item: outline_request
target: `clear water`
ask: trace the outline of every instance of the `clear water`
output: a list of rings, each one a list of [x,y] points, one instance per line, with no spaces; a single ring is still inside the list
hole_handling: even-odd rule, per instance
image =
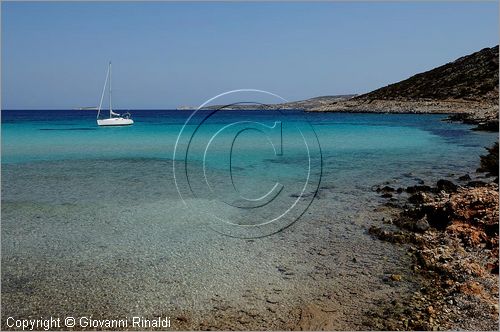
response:
[[[93,111],[4,111],[2,115],[2,165],[29,165],[38,162],[55,162],[60,165],[77,161],[113,160],[117,167],[109,176],[120,176],[120,161],[142,160],[137,171],[126,175],[131,178],[144,176],[143,162],[160,160],[171,161],[177,144],[176,159],[180,162],[186,159],[188,163],[186,170],[193,166],[198,174],[193,182],[204,182],[203,164],[209,179],[211,171],[219,172],[225,177],[231,161],[235,183],[245,197],[259,197],[267,192],[267,186],[260,187],[258,180],[268,184],[283,181],[294,182],[305,177],[309,169],[318,180],[319,163],[322,162],[322,183],[335,184],[337,190],[349,191],[355,188],[365,189],[389,178],[409,178],[431,179],[474,171],[478,164],[478,158],[496,138],[496,134],[471,131],[471,126],[441,121],[445,116],[439,115],[354,114],[308,113],[289,111],[284,113],[259,111],[228,111],[216,113],[199,125],[211,112],[200,112],[185,126],[185,122],[192,113],[188,111],[134,111],[135,125],[129,127],[101,128],[96,125]],[[229,152],[237,129],[222,131],[207,148],[210,138],[225,125],[250,120],[270,127],[277,121],[281,122],[282,130],[263,133],[256,130],[246,130],[235,141],[231,160]],[[154,175],[172,181],[174,174],[170,165]],[[297,129],[302,128],[309,141],[311,165],[301,136]],[[282,147],[282,155],[277,155],[269,140],[274,144],[274,148]],[[91,176],[102,171],[92,168],[87,170]],[[189,154],[185,155],[187,143],[190,143]],[[182,128],[184,135],[177,139]],[[182,175],[176,178],[182,183]]]
[[[191,113],[187,111],[164,111],[158,110],[134,111],[135,125],[130,127],[102,128],[96,126],[94,112],[90,111],[2,111],[2,163],[16,163],[46,160],[140,158],[157,158],[168,159],[172,158],[173,148],[179,131]],[[463,152],[474,153],[473,160],[483,146],[490,144],[495,138],[496,134],[470,131],[470,126],[443,122],[444,115],[428,115],[304,113],[297,111],[287,111],[284,119],[281,113],[266,111],[227,111],[208,124],[220,128],[223,124],[239,121],[256,121],[271,125],[276,121],[300,122],[306,119],[312,124],[318,135],[325,157],[342,154],[343,157],[355,153],[379,153],[382,160],[387,152],[394,157],[400,159],[397,155],[402,155],[411,162],[405,152],[418,158],[419,153],[415,153],[409,149],[425,152],[426,157],[435,153],[434,157],[440,156],[459,163],[464,158],[456,158]],[[247,151],[259,150],[260,144],[248,145]],[[385,158],[390,162],[394,158]]]
[[[135,125],[128,127],[103,128],[96,126],[93,111],[5,111],[2,120],[2,164],[8,177],[11,173],[8,165],[20,170],[22,166],[41,165],[42,172],[49,172],[48,165],[66,166],[57,176],[71,176],[74,171],[69,165],[100,161],[101,169],[95,165],[80,170],[90,179],[100,175],[99,182],[91,183],[92,188],[100,185],[114,187],[116,194],[111,200],[130,196],[130,202],[142,201],[145,190],[140,190],[132,194],[121,187],[149,176],[165,182],[164,187],[179,189],[184,201],[194,199],[198,207],[207,204],[202,213],[223,210],[230,216],[222,217],[226,222],[241,224],[258,224],[280,216],[280,211],[295,203],[289,197],[310,195],[321,185],[335,188],[335,192],[351,193],[355,190],[368,191],[372,186],[387,180],[403,182],[409,179],[429,180],[473,171],[478,165],[478,157],[495,138],[494,134],[471,131],[469,126],[442,122],[443,115],[347,114],[257,111],[198,112],[186,123],[191,111],[134,111]],[[275,198],[286,197],[285,201],[275,200],[272,205],[265,207],[262,218],[256,217],[254,209],[246,210],[240,208],[271,202],[265,199],[252,203],[248,200],[264,197],[274,185],[278,186],[269,198],[281,190],[285,191]],[[77,188],[73,188],[74,201],[94,200],[91,196],[76,197]],[[176,147],[176,174],[171,164]],[[60,196],[44,191],[47,198],[55,199]],[[114,168],[108,171],[105,161],[113,162]],[[165,162],[160,170],[153,167],[161,161]],[[280,128],[269,129],[278,122]],[[164,188],[156,188],[156,192],[165,192]],[[135,160],[135,169],[129,164]],[[222,205],[210,205],[217,201]],[[102,200],[98,204],[108,204]]]
[[[202,161],[208,140],[214,133],[225,125],[241,121],[252,121],[271,126],[277,121],[281,121],[283,129],[283,155],[277,157],[265,135],[255,130],[248,130],[239,136],[234,147],[232,165],[233,169],[258,177],[286,176],[288,172],[292,179],[305,168],[299,159],[304,153],[304,145],[296,128],[302,126],[318,137],[325,174],[324,182],[335,179],[339,186],[362,178],[364,183],[402,174],[413,173],[417,176],[443,176],[447,174],[468,172],[478,166],[478,156],[497,138],[494,133],[474,132],[466,125],[443,122],[444,115],[347,114],[288,112],[284,113],[256,111],[227,111],[218,113],[200,126],[194,126],[210,112],[202,112],[184,128],[185,138],[197,130],[190,147],[189,162]],[[130,127],[101,128],[96,125],[93,111],[4,111],[2,115],[2,164],[23,164],[41,161],[158,159],[172,160],[178,134],[191,113],[187,111],[150,111],[134,111],[135,125]],[[228,143],[233,137],[233,132],[226,131],[217,137],[207,150],[205,161],[207,168],[228,169]],[[186,140],[180,140],[176,159],[184,159],[182,142]],[[279,139],[275,132],[270,135],[278,146]],[[169,169],[162,175],[170,176]],[[310,131],[309,123],[313,127],[314,133]]]
[[[187,311],[199,320],[214,307],[213,301],[220,296],[231,306],[267,308],[266,296],[279,287],[282,301],[292,306],[315,298],[320,293],[331,292],[347,315],[353,315],[377,298],[394,291],[380,283],[380,274],[400,266],[401,255],[385,244],[371,240],[365,229],[374,222],[372,211],[383,201],[371,188],[386,182],[396,187],[423,181],[430,183],[444,177],[453,179],[477,169],[480,155],[497,139],[497,134],[471,131],[470,126],[444,122],[442,115],[349,114],[255,111],[231,111],[215,114],[200,126],[188,125],[183,133],[194,133],[187,165],[182,154],[176,154],[177,172],[174,176],[172,159],[178,135],[190,113],[186,111],[132,111],[135,123],[132,127],[97,128],[93,111],[2,111],[2,302],[5,315],[73,314],[80,311],[118,315],[134,312],[149,316],[161,312]],[[256,129],[243,131],[235,142],[231,161],[227,154],[234,132],[224,132],[209,146],[203,167],[203,154],[209,138],[223,126],[242,121],[254,121],[270,127],[277,121],[282,121],[282,137],[273,130],[268,138]],[[277,217],[295,202],[298,206],[287,219],[245,235],[252,237],[269,234],[289,225],[284,232],[250,241],[219,234],[242,235],[228,222],[241,226],[254,226]],[[266,203],[262,210],[237,207],[265,194],[277,183],[284,187],[278,198]],[[302,129],[311,144],[316,136],[321,150],[314,143],[310,146],[311,160],[304,153],[304,143],[296,128]],[[268,140],[282,143],[282,155],[276,155]],[[244,292],[253,292],[254,302],[241,299]],[[233,182],[227,181],[229,161],[233,170]],[[339,328],[353,328],[357,326],[339,323]],[[177,147],[182,150],[187,142],[181,139]],[[273,310],[278,315],[289,306]],[[189,183],[184,180],[185,171],[190,174]],[[357,265],[351,262],[353,255],[357,256]],[[348,291],[356,292],[359,296],[353,298]],[[200,120],[209,113],[197,114]],[[181,201],[175,179],[183,196]],[[305,183],[309,171],[311,182]],[[283,275],[283,269],[294,273]]]

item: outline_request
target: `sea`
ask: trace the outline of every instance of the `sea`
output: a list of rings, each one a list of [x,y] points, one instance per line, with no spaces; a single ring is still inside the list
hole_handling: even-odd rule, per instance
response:
[[[405,252],[371,238],[366,229],[384,218],[377,209],[391,198],[381,198],[375,189],[387,185],[395,189],[417,184],[433,184],[442,177],[460,184],[458,177],[468,174],[475,179],[480,157],[497,138],[497,133],[473,131],[469,125],[445,121],[446,115],[334,113],[308,113],[298,110],[275,111],[209,110],[132,110],[134,125],[126,127],[97,127],[94,112],[82,110],[3,110],[1,116],[1,174],[2,324],[7,317],[89,315],[118,318],[133,315],[148,317],[171,316],[173,328],[215,327],[220,328],[287,328],[276,319],[312,301],[326,301],[337,308],[338,328],[357,328],[355,316],[378,300],[411,290],[415,285],[410,278],[394,289],[380,281],[384,273],[405,272]],[[244,325],[233,317],[245,316],[250,311],[251,325]]]

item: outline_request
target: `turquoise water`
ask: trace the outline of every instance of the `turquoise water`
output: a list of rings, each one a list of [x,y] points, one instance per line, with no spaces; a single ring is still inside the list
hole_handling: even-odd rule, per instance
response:
[[[74,173],[73,165],[90,165],[77,171],[89,180],[101,175],[98,181],[73,185],[89,187],[99,193],[103,186],[112,187],[114,193],[112,200],[130,197],[130,202],[141,201],[151,191],[170,198],[195,199],[197,207],[204,206],[203,211],[225,211],[223,220],[239,224],[258,223],[277,218],[284,209],[297,203],[293,198],[311,196],[299,210],[305,210],[316,190],[321,186],[335,188],[334,193],[364,196],[375,185],[389,180],[403,186],[415,181],[434,181],[442,177],[454,177],[473,172],[478,166],[479,155],[496,139],[496,134],[471,131],[468,125],[443,122],[444,115],[348,114],[257,111],[201,111],[193,115],[187,111],[134,111],[135,124],[131,127],[103,128],[96,126],[93,111],[4,111],[2,121],[2,167],[4,171],[3,187],[12,188],[23,178],[23,166],[31,171],[36,166],[40,168],[41,176],[47,176],[48,168],[61,167],[56,176],[71,178]],[[154,179],[149,187],[130,193],[127,189],[127,183],[140,182],[150,177]],[[74,201],[94,200],[94,196],[88,192],[79,195],[79,190],[73,186]],[[49,192],[44,188],[45,199],[65,201],[59,191]],[[254,205],[270,204],[261,217],[256,217]],[[221,205],[201,204],[201,198]],[[4,201],[8,201],[10,192],[4,190]],[[53,190],[66,184],[61,182],[53,185]],[[107,205],[104,197],[97,203]],[[291,218],[281,226],[291,223]],[[300,217],[298,212],[292,219]]]
[[[442,122],[444,115],[397,115],[375,114],[347,114],[286,112],[285,115],[275,112],[248,111],[227,111],[214,117],[201,127],[207,134],[220,128],[225,124],[240,121],[254,121],[269,125],[277,121],[293,125],[302,123],[306,120],[311,123],[318,136],[324,156],[327,158],[336,156],[340,165],[355,154],[361,161],[371,159],[373,155],[379,154],[378,160],[384,160],[390,163],[399,160],[409,164],[426,160],[438,168],[441,160],[450,165],[455,164],[459,167],[466,165],[468,160],[473,161],[478,154],[483,152],[481,148],[488,145],[496,138],[495,134],[469,131],[470,126]],[[134,111],[136,124],[131,127],[109,128],[100,128],[96,126],[93,112],[83,111],[2,111],[2,164],[40,161],[82,159],[150,158],[171,159],[178,134],[190,114],[188,111]],[[254,136],[248,135],[238,142],[238,147],[243,154],[250,154],[254,157],[271,152],[267,157],[274,157],[264,138],[257,132]],[[295,152],[292,140],[295,132],[283,140],[288,146],[285,156]]]
[[[216,113],[201,125],[196,125],[210,112],[201,112],[187,126],[183,127],[191,112],[185,111],[134,111],[135,125],[131,127],[109,128],[96,127],[93,111],[4,111],[2,115],[2,164],[23,164],[41,161],[154,159],[171,160],[180,130],[184,128],[184,136],[178,142],[178,149],[184,151],[187,138],[192,140],[188,160],[191,164],[201,163],[205,155],[206,169],[228,169],[230,144],[235,132],[223,131],[204,152],[208,142],[214,133],[227,124],[244,121],[254,121],[271,127],[278,120],[282,125],[282,133],[274,132],[263,133],[256,130],[248,130],[241,134],[235,142],[232,155],[232,168],[238,173],[260,177],[285,177],[288,173],[292,179],[303,173],[306,162],[304,144],[297,128],[303,126],[312,141],[316,136],[320,146],[325,177],[323,181],[338,180],[340,185],[344,180],[351,182],[361,177],[375,183],[378,178],[398,176],[403,173],[413,173],[417,176],[443,176],[449,173],[462,173],[471,171],[478,166],[478,157],[496,138],[496,134],[470,131],[470,126],[443,122],[444,115],[347,114],[287,112],[283,114],[275,112],[253,111],[229,111]],[[277,156],[269,141],[269,136],[276,146],[281,144],[284,154]],[[187,157],[178,151],[176,158],[182,160]],[[171,176],[170,170],[166,170],[162,175]],[[317,148],[313,141],[310,148]],[[318,150],[312,152],[318,158]]]
[[[135,314],[148,315],[187,313],[195,317],[184,329],[197,327],[202,318],[217,309],[220,298],[229,309],[268,310],[263,316],[287,317],[290,309],[329,294],[328,302],[340,304],[339,328],[361,328],[352,324],[374,300],[394,293],[394,289],[381,281],[381,274],[400,270],[405,256],[386,244],[372,239],[365,230],[381,218],[372,211],[385,201],[371,188],[386,183],[396,188],[423,182],[431,184],[441,178],[455,179],[466,173],[473,174],[479,163],[479,157],[497,138],[497,134],[471,131],[470,126],[442,121],[443,115],[348,114],[256,111],[201,112],[184,128],[190,113],[186,111],[132,111],[135,125],[122,128],[97,128],[93,111],[2,111],[2,316],[74,315],[82,312],[114,316]],[[252,126],[231,127],[214,136],[223,126],[252,121]],[[268,294],[279,294],[278,301],[267,302]],[[261,199],[276,186],[278,195]],[[396,291],[413,287],[403,282]],[[240,237],[270,236],[248,240]],[[227,325],[231,329],[251,326]],[[270,129],[278,121],[280,130]],[[255,329],[273,326],[263,323]]]
[[[329,113],[303,113],[299,111],[280,112],[251,111],[199,112],[185,127],[185,123],[191,113],[187,111],[134,111],[135,124],[131,127],[103,128],[96,126],[93,111],[4,111],[2,119],[2,165],[19,164],[29,165],[38,162],[63,162],[91,160],[112,160],[116,162],[134,160],[172,160],[175,148],[178,142],[176,158],[181,161],[187,158],[188,167],[202,168],[205,160],[205,172],[228,170],[230,161],[239,188],[251,196],[251,188],[256,186],[254,179],[268,180],[279,179],[294,182],[304,177],[309,170],[316,175],[321,172],[323,183],[335,182],[339,190],[349,190],[355,186],[367,188],[387,178],[400,177],[411,172],[416,177],[433,179],[454,173],[459,174],[473,171],[478,165],[478,157],[496,138],[496,134],[470,131],[470,126],[443,122],[444,115],[333,114]],[[216,132],[227,124],[252,121],[270,127],[277,121],[281,123],[281,129],[264,133],[252,128],[243,132],[234,142],[231,159],[229,153],[236,132],[228,130],[221,132],[207,148],[207,144]],[[301,135],[297,128],[302,128],[309,140],[310,154],[308,158]],[[173,171],[169,166],[156,176],[172,179]],[[140,177],[143,171],[139,169],[128,177]],[[260,191],[256,189],[254,197],[266,193],[265,186]],[[184,155],[186,143],[190,143],[189,155]],[[204,177],[200,170],[197,180],[202,181]],[[98,168],[88,172],[101,172]],[[177,139],[182,128],[183,136]],[[201,125],[201,120],[210,115]],[[309,168],[309,157],[313,164]]]

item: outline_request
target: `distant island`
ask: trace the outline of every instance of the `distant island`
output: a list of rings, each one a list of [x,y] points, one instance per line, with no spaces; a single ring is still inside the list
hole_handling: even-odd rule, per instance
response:
[[[478,129],[498,131],[499,101],[499,45],[491,48],[486,48],[431,70],[417,74],[405,80],[383,87],[362,95],[344,95],[322,96],[300,101],[267,105],[252,104],[234,105],[224,108],[233,110],[290,109],[300,109],[310,112],[364,112],[387,113],[432,113],[451,114],[450,119],[462,121],[478,125]],[[207,109],[215,109],[223,107],[223,105],[208,106]],[[192,107],[184,106],[178,110],[192,110]]]
[[[325,106],[329,105],[335,102],[346,100],[350,99],[356,96],[356,94],[351,94],[347,95],[341,95],[325,96],[321,96],[299,101],[295,101],[286,103],[268,104],[243,104],[227,106],[225,105],[214,105],[206,107],[206,109],[216,109],[224,107],[224,109],[229,110],[269,110],[269,109],[273,110],[282,109],[295,110],[299,109],[304,110],[312,110],[318,107]],[[179,110],[193,110],[197,107],[184,106],[176,108]]]

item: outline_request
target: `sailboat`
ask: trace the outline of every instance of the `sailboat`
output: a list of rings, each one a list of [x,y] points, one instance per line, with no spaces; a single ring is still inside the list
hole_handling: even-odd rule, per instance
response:
[[[107,73],[98,109],[97,118],[97,124],[100,126],[126,126],[131,125],[135,122],[130,118],[132,116],[127,112],[123,114],[113,112],[112,107],[112,99],[111,76],[112,73],[111,68],[111,62],[110,60]],[[105,118],[101,119],[100,117],[103,100],[107,85],[108,85],[109,97],[109,118]],[[108,78],[109,80],[109,86],[108,83]]]

